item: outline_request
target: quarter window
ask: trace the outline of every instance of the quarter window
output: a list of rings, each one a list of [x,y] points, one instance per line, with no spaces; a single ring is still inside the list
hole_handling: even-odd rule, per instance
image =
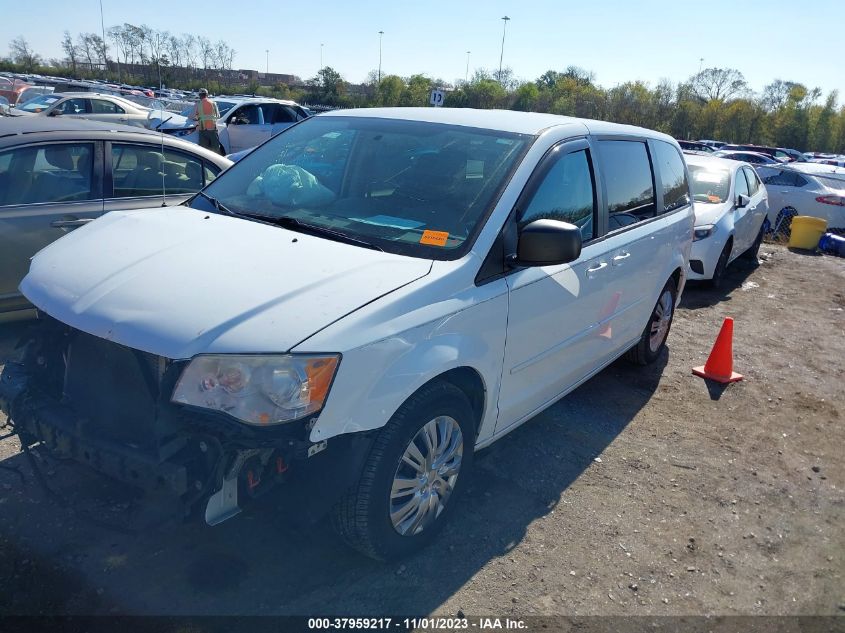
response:
[[[655,161],[661,176],[663,192],[663,212],[669,212],[689,204],[689,185],[683,160],[676,148],[668,143],[655,141]]]
[[[749,189],[749,195],[754,196],[758,191],[760,186],[760,182],[758,177],[754,171],[750,168],[744,167],[743,170],[745,174]]]
[[[648,151],[645,143],[636,141],[599,141],[602,174],[607,188],[607,202],[609,217],[609,226],[611,230],[653,217],[655,213],[655,201],[653,177]]]
[[[586,241],[595,237],[594,221],[595,211],[594,183],[587,150],[581,150],[561,156],[550,169],[539,186],[519,219],[519,227],[539,219],[551,219],[567,222],[577,226],[581,229],[582,241]]]
[[[796,172],[788,170],[782,170],[764,179],[765,184],[770,185],[782,186],[801,187],[805,186],[808,181]]]
[[[94,152],[92,144],[52,144],[39,147],[24,147],[0,153],[0,205],[14,205],[53,202],[71,202],[95,199],[92,182]]]
[[[167,150],[162,154],[159,147],[147,147],[136,145],[112,144],[112,165],[113,197],[118,198],[126,197],[159,196],[166,194],[181,194],[194,193],[203,187],[203,165],[201,161],[182,153]]]

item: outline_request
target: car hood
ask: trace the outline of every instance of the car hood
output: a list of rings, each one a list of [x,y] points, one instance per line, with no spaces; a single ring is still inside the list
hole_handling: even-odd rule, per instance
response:
[[[286,352],[319,330],[368,303],[430,273],[432,261],[395,255],[337,242],[239,218],[204,212],[185,207],[119,212],[112,212],[46,247],[36,255],[19,289],[34,305],[56,319],[82,331],[134,348],[176,360],[202,353]]]
[[[189,122],[188,118],[179,114],[167,112],[161,113],[160,111],[154,110],[148,118],[148,125],[150,129],[159,129],[163,130],[178,129],[185,129],[196,124],[192,122]]]
[[[695,222],[695,226],[700,226],[710,224],[716,224],[723,215],[731,209],[731,204],[727,201],[723,203],[716,203],[694,202]]]

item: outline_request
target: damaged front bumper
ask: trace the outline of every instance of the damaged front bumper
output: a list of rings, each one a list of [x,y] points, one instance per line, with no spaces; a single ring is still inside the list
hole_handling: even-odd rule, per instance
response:
[[[175,499],[183,517],[201,516],[212,526],[238,514],[250,501],[272,490],[301,518],[315,519],[322,515],[358,477],[372,437],[367,433],[356,433],[334,438],[329,442],[313,443],[308,438],[314,419],[266,428],[248,427],[222,414],[210,413],[170,403],[169,395],[185,363],[165,361],[68,328],[46,317],[25,340],[23,361],[7,363],[0,377],[0,405],[22,445],[85,464],[105,475],[148,492],[165,493]]]

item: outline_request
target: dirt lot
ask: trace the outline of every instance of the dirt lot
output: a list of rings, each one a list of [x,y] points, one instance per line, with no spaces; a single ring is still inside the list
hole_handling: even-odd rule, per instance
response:
[[[403,563],[381,565],[347,550],[324,523],[302,531],[286,527],[284,507],[244,515],[216,527],[165,523],[142,530],[124,491],[71,464],[44,464],[55,497],[45,495],[13,441],[0,442],[0,613],[249,614],[507,614],[829,614],[845,614],[845,407],[845,259],[795,254],[779,246],[764,246],[761,253],[772,255],[757,268],[732,267],[726,291],[688,288],[670,336],[668,353],[654,366],[642,370],[619,361],[540,416],[481,454],[465,506],[434,546]],[[745,375],[744,381],[719,390],[690,374],[691,366],[703,363],[724,316],[735,318],[735,369]],[[8,353],[19,327],[2,325],[0,360]]]

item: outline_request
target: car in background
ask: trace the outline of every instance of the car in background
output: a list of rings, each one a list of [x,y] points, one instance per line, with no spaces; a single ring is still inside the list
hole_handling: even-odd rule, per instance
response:
[[[53,93],[49,95],[43,95],[45,101],[50,101],[46,107],[31,108],[29,102],[19,109],[21,113],[50,117],[71,116],[118,124],[131,125],[157,130],[180,129],[186,127],[186,120],[178,114],[169,112],[162,108],[158,109],[149,108],[115,95],[89,92],[74,92],[70,93]]]
[[[254,496],[275,493],[289,514],[333,513],[337,530],[353,548],[381,560],[407,555],[430,543],[455,511],[467,510],[461,493],[476,482],[472,455],[522,425],[623,355],[641,366],[660,360],[683,287],[694,223],[687,171],[679,146],[668,135],[631,126],[538,113],[437,108],[373,108],[336,111],[305,120],[262,144],[182,207],[111,213],[38,253],[20,287],[45,316],[30,332],[23,363],[6,363],[0,383],[0,404],[19,432],[41,451],[69,458],[138,487],[154,489],[169,515],[201,517],[211,526],[229,520]],[[498,542],[511,536],[492,524],[489,535]]]
[[[714,148],[707,144],[695,141],[683,140],[677,140],[678,143],[683,150],[698,151],[698,152],[711,153],[715,151]]]
[[[18,285],[28,269],[30,258],[39,250],[67,232],[111,211],[180,204],[218,176],[231,162],[196,145],[134,127],[118,126],[76,118],[4,117],[0,120],[0,313],[23,310],[30,307],[18,291]]]
[[[30,88],[34,87],[33,85],[20,80],[15,77],[0,76],[0,96],[5,97],[8,101],[10,105],[15,105],[20,101],[21,94]]]
[[[721,286],[728,265],[740,256],[755,262],[765,231],[768,212],[767,190],[750,164],[716,157],[704,156],[687,156],[686,161],[689,171],[695,211],[694,239],[687,272],[689,280],[705,280],[715,287]]]
[[[221,117],[217,120],[218,135],[225,154],[236,153],[259,145],[292,125],[310,117],[309,113],[298,104],[292,101],[267,98],[250,98],[242,99],[235,103],[225,115],[221,113]],[[176,135],[192,142],[198,142],[199,135],[195,128],[191,130],[178,131]]]
[[[781,162],[803,161],[806,160],[803,154],[797,150],[782,148],[778,148],[748,144],[725,144],[719,150],[726,151],[737,151],[761,153]]]
[[[241,100],[237,98],[213,97],[209,100],[217,105],[221,117],[228,113],[230,109]],[[196,99],[193,99],[193,102],[183,108],[179,113],[183,117],[190,118],[195,108],[195,103]]]
[[[800,169],[786,166],[761,176],[769,194],[769,221],[774,232],[778,233],[784,223],[788,224],[795,215],[810,216],[825,219],[829,229],[841,230],[845,228],[845,172],[818,171],[807,164],[802,164]]]
[[[745,162],[752,164],[756,167],[761,166],[778,166],[783,164],[782,162],[762,153],[747,151],[717,150],[712,155],[716,157]]]
[[[721,141],[712,140],[708,139],[698,140],[697,142],[707,145],[715,150],[720,148],[726,144]]]
[[[807,162],[818,164],[828,165],[838,167],[845,167],[845,157],[832,157],[828,158],[814,158]]]

